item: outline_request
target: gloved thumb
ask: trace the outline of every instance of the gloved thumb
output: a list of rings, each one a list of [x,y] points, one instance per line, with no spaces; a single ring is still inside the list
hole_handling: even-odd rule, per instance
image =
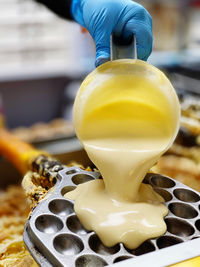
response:
[[[96,48],[96,57],[95,66],[97,67],[102,64],[110,60],[110,36],[112,34],[101,30],[100,32],[100,30],[95,32],[97,32],[97,34],[93,36],[95,42]]]

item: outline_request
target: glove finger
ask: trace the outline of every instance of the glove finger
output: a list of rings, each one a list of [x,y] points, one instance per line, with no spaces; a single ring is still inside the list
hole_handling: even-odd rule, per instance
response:
[[[95,63],[95,67],[97,67],[104,63],[105,63],[110,60],[110,57],[105,57],[107,58],[99,56],[100,57],[96,58]]]
[[[152,22],[151,17],[147,11],[143,9],[141,10],[142,14],[143,15],[139,14],[139,19],[138,17],[134,17],[129,20],[124,27],[123,32],[126,32],[126,34],[130,33],[134,34],[136,38],[137,48],[137,55],[139,59],[147,60],[152,51],[153,40],[152,33]]]
[[[96,46],[96,58],[95,65],[98,66],[110,60],[110,37],[111,33],[106,31],[104,27],[103,31],[102,29],[97,31],[97,32],[102,33],[95,36],[94,37],[95,42]]]
[[[95,42],[96,48],[96,58],[95,65],[98,66],[107,61],[110,60],[110,37],[112,32],[115,25],[115,16],[108,16],[106,12],[105,13],[103,8],[102,11],[97,14],[93,14],[94,19],[85,18],[85,22],[89,31]]]
[[[133,34],[134,34],[136,38],[137,50],[137,55],[138,59],[142,59],[146,58],[147,59],[151,53],[152,52],[152,48],[153,40],[151,32],[147,27],[134,22],[128,22],[127,28],[127,32],[131,30]]]

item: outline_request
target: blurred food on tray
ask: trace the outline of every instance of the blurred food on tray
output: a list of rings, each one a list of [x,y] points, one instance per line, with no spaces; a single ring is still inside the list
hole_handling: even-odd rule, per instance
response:
[[[37,142],[50,140],[60,138],[62,138],[74,135],[74,131],[72,122],[69,121],[61,118],[57,118],[59,119],[55,119],[48,123],[37,123],[29,127],[19,127],[15,128],[11,131],[14,136],[20,139],[20,140],[32,143]]]
[[[188,5],[188,1],[182,0],[184,1],[149,1],[149,10],[152,16],[154,24],[153,30],[154,38],[154,48],[160,50],[168,50],[181,49],[186,47],[187,43],[187,38],[189,26],[189,12],[187,12]],[[162,21],[162,23],[159,22]]]
[[[29,253],[24,244],[22,235],[24,229],[24,225],[28,217],[30,210],[24,191],[21,186],[11,186],[6,190],[0,192],[0,267],[11,266],[35,267],[38,266]]]
[[[153,171],[159,173],[172,177],[189,186],[198,191],[200,191],[200,96],[189,96],[187,95],[181,99],[181,114],[182,112],[181,121],[181,127],[178,135],[174,143],[164,156],[162,156],[157,165],[152,168]]]

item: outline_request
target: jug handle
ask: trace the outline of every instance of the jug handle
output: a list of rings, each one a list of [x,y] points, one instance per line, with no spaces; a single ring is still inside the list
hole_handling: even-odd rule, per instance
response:
[[[135,35],[130,36],[130,38],[126,39],[124,39],[113,34],[112,33],[110,40],[110,48],[111,60],[124,59],[126,58],[131,59],[137,59],[137,51],[136,40]]]

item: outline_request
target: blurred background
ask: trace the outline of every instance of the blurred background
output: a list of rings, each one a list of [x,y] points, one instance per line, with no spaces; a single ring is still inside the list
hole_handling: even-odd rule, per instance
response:
[[[48,150],[50,153],[58,155],[82,149],[74,134],[72,122],[72,108],[74,99],[81,82],[86,75],[94,69],[95,49],[92,39],[88,33],[84,33],[78,24],[61,19],[43,6],[31,0],[0,0],[0,104],[0,109],[4,113],[6,126],[20,139],[33,143],[36,147]],[[182,115],[186,121],[182,125],[178,143],[185,147],[190,146],[199,148],[200,124],[200,6],[200,0],[143,0],[137,1],[149,11],[153,18],[154,42],[153,54],[149,57],[149,62],[162,69],[171,80],[182,102]],[[200,181],[200,172],[198,168],[197,174]],[[175,156],[178,152],[172,151]],[[81,153],[80,157],[82,162],[83,157]],[[69,159],[73,157],[70,153]],[[196,120],[191,122],[191,118]],[[194,156],[189,155],[190,159]],[[198,185],[200,191],[200,182]]]
[[[29,126],[36,122],[42,121],[47,122],[57,117],[62,117],[71,120],[71,106],[80,82],[86,74],[94,69],[95,50],[93,42],[88,33],[83,34],[81,28],[78,24],[60,19],[45,7],[31,0],[0,0],[0,94],[1,94],[8,127],[12,128],[20,126]],[[167,1],[161,0],[142,0],[138,2],[145,6],[153,18],[154,40],[154,50],[149,61],[155,65],[166,69],[176,67],[195,68],[194,73],[200,62],[200,0],[171,0]]]

